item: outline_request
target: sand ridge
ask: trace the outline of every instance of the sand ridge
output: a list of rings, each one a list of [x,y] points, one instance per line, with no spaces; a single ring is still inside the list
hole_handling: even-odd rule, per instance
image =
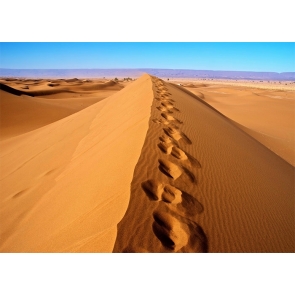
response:
[[[197,99],[177,86],[153,77],[155,98],[153,104],[149,128],[142,152],[136,167],[131,187],[131,198],[126,214],[119,224],[114,252],[287,252],[294,251],[294,235],[293,226],[294,212],[292,208],[294,191],[294,168],[247,134],[236,125],[201,99]],[[162,115],[163,111],[177,120]],[[162,102],[169,103],[170,108],[163,106]],[[173,106],[179,111],[169,112]]]
[[[125,213],[128,203],[133,169],[138,159],[145,136],[150,115],[150,106],[152,99],[151,82],[149,76],[145,75],[119,92],[87,108],[41,128],[1,141],[1,207],[0,211],[1,221],[1,252],[111,252],[116,235],[116,226]]]
[[[157,129],[162,128],[162,125],[168,125],[167,129],[163,128],[161,136],[157,140],[157,145],[151,143],[145,144],[143,148],[142,157],[136,167],[133,182],[130,204],[125,216],[119,225],[119,230],[114,252],[208,252],[207,238],[202,228],[195,220],[196,214],[202,213],[204,209],[201,203],[194,197],[174,185],[174,180],[181,178],[193,185],[197,182],[192,169],[200,169],[201,166],[198,161],[180,148],[180,143],[187,144],[191,144],[191,142],[185,134],[179,130],[179,125],[184,124],[176,116],[168,115],[173,113],[172,109],[179,113],[182,111],[178,108],[174,108],[174,100],[170,98],[171,94],[165,85],[162,81],[154,77],[155,96],[149,132],[146,140],[150,137],[156,140]],[[160,156],[158,160],[158,167],[153,167],[146,162],[147,158],[143,156],[145,152],[145,146],[149,151],[150,156],[155,155],[154,151]],[[138,182],[142,180],[144,175],[152,175],[154,177],[141,182],[141,195],[143,195],[143,199],[138,198],[139,189]],[[140,226],[130,219],[135,218],[135,210],[140,210],[139,215],[143,217]],[[164,118],[164,122],[160,119],[152,118],[159,110],[160,116]],[[167,155],[173,155],[174,161],[167,160]],[[150,169],[149,173],[142,173],[144,168]],[[161,106],[155,106],[160,102]],[[144,232],[144,237],[140,227]]]

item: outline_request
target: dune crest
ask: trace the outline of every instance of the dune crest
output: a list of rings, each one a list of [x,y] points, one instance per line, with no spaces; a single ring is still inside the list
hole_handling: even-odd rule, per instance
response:
[[[247,134],[234,123],[203,100],[186,90],[152,76],[153,83],[154,98],[148,132],[132,179],[130,203],[125,215],[118,225],[118,234],[113,252],[158,252],[162,253],[185,252],[294,252],[294,168],[260,143]]]
[[[132,176],[146,135],[153,96],[150,77],[145,75],[121,91],[81,111],[43,127],[1,142],[1,204],[0,208],[1,224],[0,252],[111,252],[116,238],[117,224],[124,215],[128,205]]]

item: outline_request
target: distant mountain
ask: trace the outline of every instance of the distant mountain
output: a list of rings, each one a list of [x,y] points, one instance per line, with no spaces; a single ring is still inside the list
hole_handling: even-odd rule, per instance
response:
[[[102,78],[104,77],[109,78],[134,77],[138,77],[145,73],[139,70],[129,69],[0,69],[0,77],[12,77],[35,78]]]
[[[201,78],[224,79],[245,79],[262,80],[260,79],[267,80],[295,80],[295,72],[278,73],[274,72],[258,72],[236,71],[221,71],[199,70],[180,70],[174,69],[176,70],[154,69],[147,69],[145,71],[153,75],[160,77],[183,78]]]
[[[36,78],[101,78],[118,78],[129,77],[136,78],[140,76],[144,73],[147,73],[162,78],[190,78],[223,79],[234,79],[263,80],[268,80],[295,81],[295,72],[286,72],[282,73],[270,72],[259,72],[237,71],[222,71],[200,70],[169,69],[168,69],[0,69],[0,76],[3,77]]]

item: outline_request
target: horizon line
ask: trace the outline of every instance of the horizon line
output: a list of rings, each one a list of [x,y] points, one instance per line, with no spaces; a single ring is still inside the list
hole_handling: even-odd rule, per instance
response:
[[[279,74],[284,73],[294,73],[295,75],[295,71],[285,72],[267,71],[239,70],[216,70],[196,69],[191,69],[171,68],[146,68],[142,67],[144,68],[0,68],[0,70],[173,70],[194,71],[202,71],[223,72],[242,72],[263,73],[275,73]]]

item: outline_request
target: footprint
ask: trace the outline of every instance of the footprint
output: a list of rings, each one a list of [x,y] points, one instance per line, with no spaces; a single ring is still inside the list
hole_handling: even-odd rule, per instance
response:
[[[153,122],[157,124],[161,124],[161,121],[158,119],[152,119]]]
[[[182,138],[181,133],[177,128],[169,127],[165,128],[163,128],[163,130],[165,133],[165,134],[174,139],[177,141],[178,141]]]
[[[168,92],[162,91],[160,94],[163,96],[168,97],[172,95],[167,93]]]
[[[162,152],[163,151],[166,154],[171,154],[173,147],[173,145],[171,141],[169,142],[163,142],[161,141],[158,145],[158,146]]]
[[[159,111],[164,112],[171,114],[174,112],[172,110],[162,106],[158,106],[160,107],[156,107]]]
[[[173,109],[173,104],[170,102],[162,102],[161,105],[168,109]]]
[[[163,189],[162,196],[162,201],[175,205],[181,203],[182,201],[182,191],[171,185],[167,184],[166,184]]]
[[[200,165],[199,161],[189,154],[185,152],[181,149],[178,147],[173,146],[172,148],[171,155],[180,160],[189,160],[192,166],[194,166],[198,168],[201,168],[201,163]]]
[[[166,113],[161,113],[161,116],[167,120],[170,121],[174,121],[180,124],[183,124],[183,122],[176,118]]]
[[[169,184],[164,184],[156,180],[151,179],[142,183],[141,185],[148,198],[152,201],[162,201],[168,204],[170,209],[175,212],[186,218],[195,218],[195,216],[203,212],[204,209],[202,204],[195,198],[189,194]]]
[[[181,168],[177,165],[167,160],[163,159],[159,159],[158,161],[160,165],[159,166],[160,171],[169,177],[174,178],[172,179],[177,179],[183,172]]]
[[[156,180],[150,180],[144,181],[141,185],[146,194],[151,201],[162,201],[168,203],[174,204],[175,205],[182,202],[182,191],[173,186],[168,184],[164,184]]]
[[[163,136],[158,139],[160,139],[160,143],[157,146],[166,154],[172,154],[172,152],[173,148],[177,148],[174,144],[174,142],[172,142],[171,138],[166,135],[163,135]]]
[[[168,143],[172,142],[171,138],[165,134],[166,135],[163,135],[159,137],[160,141],[167,143]]]
[[[199,168],[201,168],[201,165],[197,159],[196,159],[188,153],[184,151],[177,146],[176,146],[174,142],[172,144],[172,142],[171,138],[166,135],[163,135],[163,136],[159,138],[161,142],[158,145],[158,146],[162,152],[163,152],[166,154],[170,154],[179,160],[184,161],[188,160],[192,166]]]
[[[182,139],[188,144],[192,144],[191,140],[182,132],[176,128],[175,127],[171,127],[163,128],[163,131],[170,137],[176,140],[176,141],[180,141]]]
[[[178,204],[182,202],[182,191],[173,186],[168,184],[164,184],[156,180],[151,179],[144,182],[141,185],[146,194],[149,198],[150,200],[155,201],[162,201],[168,203],[175,204],[173,205]]]
[[[161,114],[162,117],[169,121],[174,121],[175,118],[167,113],[163,112]]]
[[[180,160],[186,160],[188,159],[187,155],[184,151],[177,147],[173,146],[172,145],[171,151],[171,155]]]
[[[153,214],[154,221],[152,226],[154,233],[159,240],[166,249],[175,252],[188,252],[192,253],[197,252],[208,252],[208,241],[206,235],[200,225],[193,221],[187,218],[183,217],[172,211],[169,208],[166,203],[159,203],[159,205]]]
[[[156,236],[161,242],[163,246],[175,252],[176,252],[188,244],[189,240],[189,234],[188,236],[189,228],[187,225],[180,222],[175,218],[166,212],[162,212],[159,210],[153,213],[154,222],[153,225],[153,230]]]
[[[162,94],[162,98],[161,96],[163,102],[167,102],[168,103],[169,102],[172,106],[174,101],[175,103],[175,100],[174,99],[165,97],[164,95],[164,98]]]
[[[159,97],[160,96],[155,96],[154,98],[159,101],[162,102],[172,102],[170,103],[174,102],[174,100],[166,98],[166,97],[161,96]]]
[[[160,182],[156,180],[147,180],[141,184],[142,188],[145,192],[149,199],[153,201],[158,201],[162,199],[163,188],[163,184]]]
[[[153,122],[159,124],[169,125],[169,122],[161,118],[162,119],[152,119]]]
[[[159,87],[159,91],[160,90],[162,94],[168,95],[172,95],[171,94],[168,90],[169,89],[165,88]]]
[[[187,176],[192,183],[196,183],[197,182],[196,178],[192,172],[186,167],[183,165],[177,165],[172,162],[168,160],[163,159],[159,159],[158,161],[160,165],[159,166],[159,170],[164,174],[169,177],[174,179],[175,180],[180,177],[183,173]],[[172,147],[167,144],[162,142],[159,147],[164,153],[169,154],[169,152],[171,148]]]
[[[180,112],[180,110],[178,108],[174,107],[172,103],[168,102],[162,102],[161,105],[166,108],[172,111],[172,110],[175,111]]]

